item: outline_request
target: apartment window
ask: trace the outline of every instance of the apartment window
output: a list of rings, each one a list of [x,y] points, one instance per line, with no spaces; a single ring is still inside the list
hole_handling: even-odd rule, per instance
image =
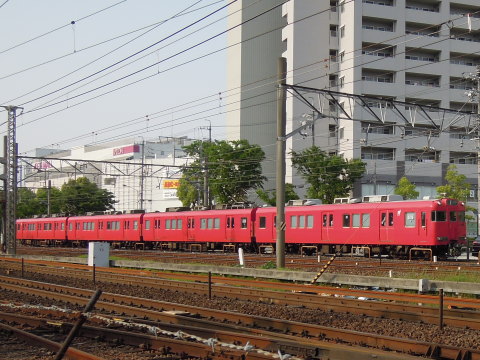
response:
[[[343,76],[339,78],[339,84],[340,88],[343,88],[344,86],[345,81],[345,77]]]
[[[336,25],[330,25],[330,35],[333,37],[337,37],[338,30],[338,26]]]
[[[342,39],[345,35],[345,25],[343,25],[342,27],[341,25],[340,32],[340,36]]]
[[[345,52],[343,50],[339,55],[339,61],[342,62],[344,61]]]

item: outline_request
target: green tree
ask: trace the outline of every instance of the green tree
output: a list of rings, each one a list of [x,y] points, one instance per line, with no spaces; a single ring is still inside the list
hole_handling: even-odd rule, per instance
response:
[[[61,211],[73,215],[83,215],[88,212],[97,211],[103,211],[112,209],[115,203],[114,194],[107,190],[98,188],[96,184],[91,182],[85,177],[81,177],[75,180],[71,179],[61,187],[62,202]]]
[[[39,215],[44,213],[44,208],[33,191],[27,188],[18,188],[17,197],[16,214],[17,218],[29,218],[35,215]]]
[[[271,206],[276,206],[276,190],[272,190],[266,191],[262,189],[257,189],[256,192],[258,196],[262,201]],[[285,183],[285,201],[287,202],[291,200],[294,200],[299,199],[299,196],[295,193],[293,184],[289,183]]]
[[[457,168],[454,164],[450,164],[447,169],[446,176],[445,175],[446,185],[438,186],[436,190],[439,195],[445,194],[446,197],[453,198],[462,201],[466,202],[468,196],[470,191],[470,185],[466,181],[466,176],[457,172]]]
[[[310,198],[319,198],[325,203],[333,203],[334,198],[347,196],[352,189],[355,181],[361,178],[365,170],[365,163],[358,159],[346,160],[342,157],[336,155],[330,156],[323,151],[319,147],[313,146],[300,152],[291,151],[293,165],[297,171],[305,180],[310,186],[307,190],[307,196]]]
[[[62,197],[61,190],[55,187],[51,187],[50,192],[50,214],[56,214],[61,213],[62,203]],[[41,205],[41,213],[37,214],[39,215],[48,213],[48,190],[44,188],[37,189],[36,197]]]
[[[419,194],[419,192],[415,190],[416,186],[416,185],[412,184],[404,175],[399,181],[394,191],[395,194],[403,196],[404,199],[414,199],[418,198]]]
[[[247,140],[217,141],[211,142],[197,141],[183,148],[187,155],[195,159],[192,163],[183,167],[183,177],[185,181],[181,181],[178,190],[179,198],[184,204],[193,202],[193,187],[203,188],[205,166],[208,170],[209,190],[216,203],[229,204],[246,201],[248,190],[260,188],[265,180],[265,177],[261,175],[261,162],[265,157],[263,150],[257,145],[250,145]]]
[[[182,201],[183,206],[190,207],[199,206],[198,200],[200,193],[198,190],[198,184],[196,186],[188,181],[185,174],[183,174],[179,182],[179,186],[177,190],[177,194],[178,198]]]

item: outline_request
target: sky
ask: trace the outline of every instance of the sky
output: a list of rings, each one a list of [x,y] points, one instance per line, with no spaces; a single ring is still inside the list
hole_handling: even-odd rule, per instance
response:
[[[0,101],[1,106],[13,105],[23,107],[17,111],[17,139],[20,155],[34,155],[34,149],[43,147],[61,149],[135,136],[138,140],[165,136],[206,138],[211,123],[213,139],[225,136],[225,118],[224,111],[226,83],[226,34],[220,34],[227,29],[227,2],[222,0],[111,0],[105,1],[83,0],[0,0]],[[0,111],[1,132],[5,136],[7,116],[6,111]]]

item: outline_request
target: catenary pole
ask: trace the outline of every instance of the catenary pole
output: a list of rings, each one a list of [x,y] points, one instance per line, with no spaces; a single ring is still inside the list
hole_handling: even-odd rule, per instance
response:
[[[277,129],[276,152],[276,233],[276,265],[277,269],[285,267],[285,172],[286,128],[286,89],[284,85],[286,76],[287,64],[286,59],[282,57],[278,59],[277,70]]]

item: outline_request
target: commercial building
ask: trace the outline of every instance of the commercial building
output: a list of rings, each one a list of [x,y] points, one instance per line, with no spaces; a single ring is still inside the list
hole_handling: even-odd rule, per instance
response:
[[[21,186],[25,186],[31,189],[45,188],[49,185],[59,188],[71,179],[86,177],[100,187],[113,193],[117,202],[115,206],[115,211],[127,211],[141,208],[147,212],[162,211],[169,207],[176,207],[182,205],[176,194],[182,166],[188,161],[181,147],[189,144],[191,140],[183,138],[160,137],[156,139],[145,140],[136,138],[118,140],[106,143],[82,146],[66,150],[52,149],[37,149],[34,159],[20,157],[19,181]]]
[[[232,101],[238,111],[229,112],[229,124],[238,124],[238,128],[231,130],[230,138],[240,137],[262,146],[266,153],[265,174],[270,180],[269,187],[275,187],[274,169],[276,130],[275,80],[277,59],[282,56],[287,59],[287,83],[352,94],[380,97],[386,101],[367,101],[362,105],[341,97],[331,100],[316,93],[303,94],[323,115],[306,134],[293,136],[287,140],[287,153],[292,150],[299,151],[314,144],[329,153],[363,160],[367,165],[367,173],[355,187],[354,196],[391,193],[401,177],[406,175],[422,196],[436,196],[436,187],[443,184],[447,166],[455,163],[458,172],[465,174],[472,187],[470,202],[477,204],[477,125],[475,117],[452,116],[446,119],[433,110],[420,114],[424,109],[408,105],[399,110],[408,122],[389,112],[388,100],[393,100],[462,111],[477,112],[476,98],[473,103],[465,93],[477,88],[474,80],[464,79],[480,65],[480,3],[476,0],[324,0],[291,0],[282,6],[281,14],[277,9],[244,24],[229,36],[229,44],[242,43],[233,47],[229,55],[229,88],[242,86],[242,91],[237,95],[240,106]],[[287,133],[298,128],[308,115],[316,119],[319,115],[290,93],[287,100]],[[278,3],[274,1],[261,1],[263,9],[253,0],[238,1],[230,11],[243,20]],[[304,182],[289,164],[287,154],[287,182],[292,182],[301,195]],[[352,116],[341,115],[339,104]],[[368,112],[376,113],[377,120],[373,121]]]

